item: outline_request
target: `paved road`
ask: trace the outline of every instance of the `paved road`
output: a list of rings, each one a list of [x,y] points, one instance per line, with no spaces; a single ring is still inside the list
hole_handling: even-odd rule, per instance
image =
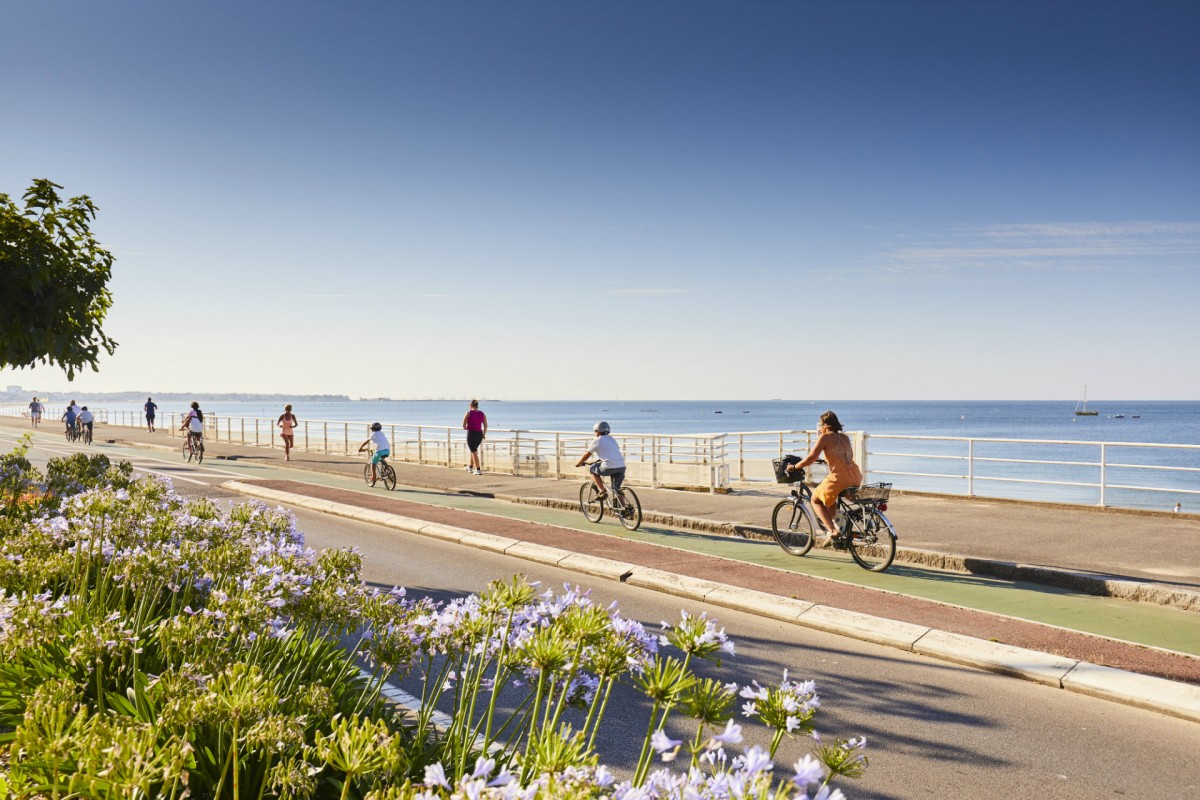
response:
[[[297,515],[310,545],[319,548],[352,544],[364,553],[365,579],[386,586],[399,585],[445,598],[479,590],[489,580],[523,572],[547,586],[584,584],[602,601],[616,600],[624,613],[654,627],[660,620],[676,618],[681,608],[715,617],[738,643],[738,655],[712,674],[739,680],[777,681],[783,671],[817,681],[824,706],[819,731],[828,736],[867,735],[872,765],[865,780],[845,786],[851,797],[896,798],[944,797],[1005,798],[1048,795],[1065,800],[1119,796],[1176,799],[1200,793],[1200,768],[1194,756],[1200,737],[1196,724],[848,639],[608,581],[590,580],[579,574],[503,556],[399,534],[374,526],[302,511]],[[634,757],[628,742],[640,741],[645,719],[633,696],[612,705],[627,712],[612,719],[603,744],[606,763],[628,767]],[[805,751],[806,741],[785,746],[776,763],[789,765]],[[765,731],[753,733],[762,742]]]

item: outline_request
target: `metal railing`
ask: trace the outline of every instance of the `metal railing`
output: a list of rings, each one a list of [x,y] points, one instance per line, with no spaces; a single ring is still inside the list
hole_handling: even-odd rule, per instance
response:
[[[1162,495],[1200,497],[1200,445],[891,435],[850,432],[856,460],[868,480],[892,479],[901,490],[1139,508],[1159,508]],[[707,434],[616,434],[627,463],[627,480],[643,486],[722,490],[733,482],[762,483],[774,481],[771,459],[808,452],[817,436],[816,431],[792,430]],[[583,473],[574,467],[592,433],[490,428],[480,450],[486,471],[525,476],[576,479]],[[390,424],[383,427],[392,444],[392,460],[453,468],[463,468],[469,461],[465,430],[449,426]],[[351,456],[369,435],[366,423],[304,419],[294,431],[295,449],[304,452]],[[205,418],[206,436],[215,443],[276,448],[283,446],[275,419],[209,415]],[[100,424],[144,428],[144,418],[137,410],[94,410]],[[159,416],[162,429],[177,437],[183,415],[170,413]],[[0,416],[28,417],[27,404],[0,404]],[[44,424],[59,420],[63,406],[47,406]]]
[[[1159,508],[1166,505],[1150,499],[1161,495],[1200,497],[1200,445],[1162,444],[1102,441],[940,437],[900,435],[866,435],[864,444],[871,467],[868,479],[903,478],[903,489],[959,494],[971,497],[1001,497],[1136,508]]]

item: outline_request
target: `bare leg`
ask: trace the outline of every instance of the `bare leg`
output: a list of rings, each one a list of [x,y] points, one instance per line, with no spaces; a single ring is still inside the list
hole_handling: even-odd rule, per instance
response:
[[[602,494],[606,493],[606,489],[602,477],[598,475],[593,473],[592,476],[593,481],[597,487],[598,491]]]
[[[837,533],[833,520],[833,514],[831,509],[827,506],[815,500],[812,503],[813,509],[820,520],[824,528],[831,533]]]

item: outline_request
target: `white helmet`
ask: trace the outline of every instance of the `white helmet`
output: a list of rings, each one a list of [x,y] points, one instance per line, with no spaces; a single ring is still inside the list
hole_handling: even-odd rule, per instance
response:
[[[610,425],[605,421],[599,421],[594,426],[593,431],[600,435],[608,435],[610,432]]]

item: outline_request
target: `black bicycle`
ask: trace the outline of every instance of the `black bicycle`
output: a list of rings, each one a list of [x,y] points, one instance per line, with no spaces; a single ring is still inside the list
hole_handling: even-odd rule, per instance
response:
[[[75,442],[79,441],[81,436],[79,423],[76,421],[69,425],[65,429],[65,437],[67,442]]]
[[[613,483],[612,476],[608,477],[609,490],[602,496],[594,481],[589,478],[580,488],[580,507],[585,518],[594,523],[599,522],[604,515],[607,506],[618,519],[622,526],[631,531],[637,530],[643,518],[640,501],[634,491],[623,485],[617,490]],[[594,462],[587,462],[583,467],[590,467]]]
[[[782,549],[793,555],[802,556],[808,553],[818,537],[829,542],[837,549],[847,549],[855,562],[865,569],[876,572],[885,571],[894,560],[898,540],[894,527],[882,512],[886,510],[891,488],[891,483],[878,483],[849,488],[839,493],[834,520],[838,530],[833,534],[823,531],[811,508],[811,489],[803,482],[804,470],[787,472],[785,460],[774,460],[777,481],[784,483],[800,483],[800,488],[791,490],[790,497],[778,503],[772,513],[771,525],[774,538]]]

